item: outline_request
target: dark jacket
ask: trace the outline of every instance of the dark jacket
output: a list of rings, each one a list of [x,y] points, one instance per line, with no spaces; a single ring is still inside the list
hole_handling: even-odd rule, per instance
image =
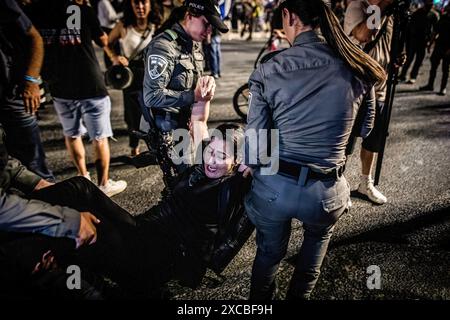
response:
[[[192,288],[199,285],[208,267],[219,274],[223,271],[238,252],[255,229],[246,214],[243,202],[244,197],[250,186],[250,179],[243,178],[241,172],[219,179],[208,179],[199,165],[187,170],[181,177],[173,192],[173,196],[138,219],[138,224],[142,224],[142,219],[151,220],[152,228],[146,226],[147,230],[153,230],[166,240],[154,239],[150,241],[162,244],[165,248],[153,248],[158,256],[152,255],[151,259],[157,259],[161,256],[165,256],[167,251],[173,251],[172,260],[167,262],[166,269],[172,269],[172,277],[179,280],[181,284]]]

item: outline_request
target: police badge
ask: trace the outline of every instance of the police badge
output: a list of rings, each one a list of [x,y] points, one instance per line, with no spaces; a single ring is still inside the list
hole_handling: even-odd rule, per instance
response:
[[[154,80],[160,77],[163,73],[167,67],[168,63],[168,61],[163,57],[159,55],[150,55],[148,59],[148,72],[151,79]]]

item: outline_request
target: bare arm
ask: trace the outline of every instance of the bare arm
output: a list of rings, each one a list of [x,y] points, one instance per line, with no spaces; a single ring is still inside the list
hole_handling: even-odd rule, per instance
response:
[[[367,19],[358,24],[354,29],[353,29],[351,33],[353,37],[359,41],[361,43],[366,43],[370,41],[372,37],[378,30],[379,29],[369,28],[367,23]],[[391,0],[381,0],[379,4],[378,5],[381,11],[382,15],[385,13],[386,9],[393,1]]]
[[[128,60],[125,57],[117,55],[114,51],[109,45],[108,34],[107,36],[105,32],[99,39],[98,45],[102,48],[108,57],[114,65],[121,64],[125,66],[129,65],[128,64]]]
[[[128,60],[124,57],[120,55],[119,55],[113,50],[113,46],[118,40],[124,36],[124,34],[125,30],[124,30],[122,22],[118,22],[108,35],[108,40],[107,47],[104,47],[104,49],[111,61],[114,65],[121,64],[125,66],[129,65],[128,64]]]
[[[37,30],[33,25],[26,34],[29,39],[29,58],[28,65],[26,71],[26,75],[30,76],[36,79],[40,77],[40,73],[43,61],[44,53],[44,47],[42,38]],[[23,98],[26,110],[28,112],[32,114],[39,108],[40,104],[40,93],[39,84],[25,80],[25,84],[23,94]]]

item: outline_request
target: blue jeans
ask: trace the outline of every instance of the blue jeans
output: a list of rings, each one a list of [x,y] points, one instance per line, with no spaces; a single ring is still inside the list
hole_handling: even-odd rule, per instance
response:
[[[221,63],[221,39],[220,35],[218,35],[211,38],[211,73],[214,75],[220,75],[221,73],[220,65]]]
[[[26,113],[22,99],[17,97],[4,97],[0,103],[0,119],[6,133],[6,145],[9,155],[19,160],[31,171],[47,180],[55,181],[53,174],[47,166],[45,153],[42,144],[40,136],[40,131],[35,116]]]
[[[298,257],[288,293],[288,298],[309,298],[320,274],[320,268],[328,247],[335,224],[343,213],[347,211],[350,194],[350,188],[344,176],[336,180],[306,180],[306,175],[301,175],[298,181],[278,174],[273,176],[262,176],[256,170],[251,190],[245,200],[245,204],[248,216],[255,225],[257,232],[256,237],[257,251],[252,270],[250,300],[267,300],[273,298],[275,287],[275,278],[280,263],[286,253],[291,232],[291,219],[295,218],[303,222],[304,238]]]

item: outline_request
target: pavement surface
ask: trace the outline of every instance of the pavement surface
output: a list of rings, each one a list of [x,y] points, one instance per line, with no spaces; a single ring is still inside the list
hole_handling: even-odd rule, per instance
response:
[[[428,75],[429,61],[427,57],[416,85],[399,85],[394,104],[381,181],[379,188],[388,198],[388,204],[378,206],[358,197],[352,197],[353,207],[339,222],[323,265],[321,275],[312,297],[316,299],[450,299],[450,96],[441,97],[431,92],[419,92],[418,87],[424,84]],[[111,176],[115,179],[124,179],[129,183],[126,191],[114,197],[115,201],[134,214],[139,214],[156,203],[163,184],[159,168],[155,166],[137,169],[126,163],[129,152],[126,128],[124,121],[121,91],[110,90],[113,105],[111,119],[116,141],[111,141]],[[239,122],[240,118],[233,112],[231,99],[236,89],[246,82],[253,68],[253,63],[260,48],[264,42],[265,35],[256,35],[253,42],[246,41],[235,35],[224,38],[222,76],[217,82],[216,95],[211,108],[210,127],[227,121]],[[238,255],[223,273],[225,281],[220,284],[216,276],[209,273],[199,288],[195,290],[181,287],[172,281],[169,286],[174,299],[244,299],[248,298],[251,267],[256,249],[253,235]],[[40,125],[49,164],[59,180],[74,176],[76,172],[65,149],[62,130],[52,106],[48,105],[41,113]],[[287,258],[281,264],[278,277],[279,290],[277,298],[282,299],[285,295],[293,268],[289,258],[294,256],[302,240],[301,223],[294,222]],[[346,175],[353,189],[357,188],[360,170],[359,157],[359,142],[348,164]],[[380,289],[368,289],[371,273],[369,265],[380,270]],[[91,175],[95,178],[91,146],[87,150]],[[439,72],[436,83],[441,80]]]

